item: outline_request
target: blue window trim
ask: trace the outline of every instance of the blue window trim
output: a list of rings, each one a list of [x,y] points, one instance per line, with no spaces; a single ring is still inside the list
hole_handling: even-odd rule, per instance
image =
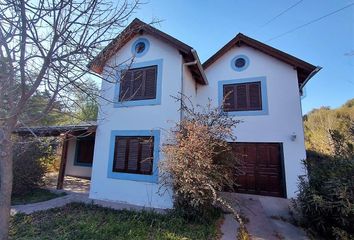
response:
[[[144,182],[157,183],[158,181],[158,165],[159,157],[160,135],[160,130],[111,130],[110,146],[109,157],[108,168],[108,172],[107,177],[110,178],[125,180],[140,181]],[[115,147],[115,136],[154,136],[153,164],[152,175],[137,174],[131,173],[113,172],[114,149]]]
[[[78,137],[76,138],[75,153],[74,161],[73,165],[75,166],[86,167],[92,167],[92,163],[82,163],[78,162],[78,160],[79,148],[77,143],[80,141],[84,140],[82,139],[88,139],[93,140],[96,138],[93,136],[90,136],[86,137]]]
[[[218,82],[218,100],[219,106],[222,106],[223,100],[223,86],[229,84],[245,83],[252,82],[260,81],[261,83],[262,106],[262,110],[244,111],[237,111],[225,112],[229,115],[234,116],[249,116],[264,115],[268,115],[268,106],[267,87],[266,78],[267,77],[263,76],[261,77],[257,77],[238,79],[227,80],[223,80]]]
[[[132,54],[136,57],[141,57],[146,54],[149,49],[150,45],[150,42],[145,38],[140,38],[138,39],[132,44],[131,49]],[[136,45],[141,42],[145,44],[145,48],[142,53],[137,53],[135,52],[136,46]]]
[[[239,72],[243,71],[248,68],[250,62],[249,58],[245,55],[238,55],[234,57],[231,61],[231,68],[236,71]],[[246,62],[245,61],[245,66],[244,66],[240,68],[236,67],[235,64],[236,59],[238,59],[239,58],[244,58]]]
[[[125,101],[119,102],[120,77],[120,72],[125,69],[129,69],[129,65],[127,64],[119,68],[116,73],[117,83],[115,87],[114,97],[113,101],[114,105],[115,108],[124,107],[136,106],[157,105],[161,104],[162,79],[163,63],[163,59],[156,59],[158,60],[148,61],[144,62],[134,63],[130,65],[130,69],[152,66],[156,65],[157,67],[157,75],[156,94],[156,98],[154,99],[139,100]]]

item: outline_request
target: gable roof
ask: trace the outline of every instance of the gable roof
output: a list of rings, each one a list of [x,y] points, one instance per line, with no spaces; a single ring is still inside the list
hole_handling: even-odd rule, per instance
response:
[[[109,59],[116,53],[129,41],[138,34],[141,35],[145,33],[153,36],[161,40],[175,48],[180,52],[186,62],[191,62],[195,61],[197,63],[188,66],[191,72],[193,77],[198,83],[206,85],[208,83],[198,56],[196,52],[193,48],[188,45],[157,29],[143,22],[137,18],[135,18],[116,38],[112,41],[90,62],[88,66],[89,69],[99,74],[101,74],[103,70],[104,66]]]
[[[235,46],[246,45],[262,52],[288,64],[293,66],[297,70],[298,80],[299,85],[301,90],[308,80],[318,72],[321,68],[313,65],[300,59],[293,56],[277,49],[265,44],[240,33],[239,33],[230,41],[225,45],[217,52],[208,59],[203,63],[203,68],[206,69],[210,66],[228,51]]]

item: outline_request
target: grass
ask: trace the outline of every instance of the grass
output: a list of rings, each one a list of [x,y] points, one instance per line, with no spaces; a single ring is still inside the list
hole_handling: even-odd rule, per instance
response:
[[[11,203],[13,205],[18,205],[34,203],[45,201],[59,197],[66,195],[65,193],[54,193],[46,189],[42,189],[38,188],[26,194],[19,196],[12,196]]]
[[[10,235],[11,239],[55,239],[60,240],[69,239],[86,240],[93,239],[112,240],[125,239],[140,240],[149,239],[154,240],[167,239],[171,240],[206,239],[218,239],[219,233],[218,224],[221,214],[204,223],[199,222],[190,222],[172,212],[165,214],[160,214],[155,212],[145,211],[137,212],[125,210],[114,210],[93,205],[88,205],[80,203],[72,203],[63,207],[34,213],[29,215],[21,214],[16,214],[11,221]]]

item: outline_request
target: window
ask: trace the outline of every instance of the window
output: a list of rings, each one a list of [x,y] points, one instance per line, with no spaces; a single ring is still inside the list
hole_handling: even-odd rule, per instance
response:
[[[243,55],[237,55],[239,56],[235,56],[231,61],[231,66],[234,70],[239,72],[244,70],[248,68],[249,62],[249,60],[247,56]]]
[[[148,40],[149,39],[143,38],[139,38],[133,43],[131,47],[131,51],[134,57],[141,57],[146,54],[149,48],[150,44]]]
[[[118,68],[116,73],[118,84],[115,85],[114,95],[112,99],[115,108],[128,107],[142,106],[157,105],[161,104],[162,87],[163,65],[163,59],[158,59],[150,61],[133,63],[129,66],[125,65]]]
[[[74,165],[79,166],[92,166],[94,150],[94,146],[95,138],[90,136],[91,137],[78,137],[76,143],[76,151]]]
[[[243,58],[237,58],[235,62],[235,67],[240,68],[244,67],[246,64],[246,60]]]
[[[142,100],[151,99],[156,99],[157,77],[157,65],[147,67],[131,69],[120,72],[122,77],[120,81],[119,98],[119,102],[128,101]]]
[[[228,112],[228,115],[243,116],[248,116],[269,115],[268,107],[267,86],[267,78],[264,76],[259,76],[257,77],[246,78],[223,80],[218,82],[218,98],[219,106],[222,106],[224,112]]]
[[[109,157],[107,178],[123,180],[138,181],[154,183],[158,183],[158,165],[159,157],[160,135],[160,130],[111,130]]]
[[[154,144],[154,136],[115,136],[115,143],[113,161],[113,167],[112,171],[114,172],[135,173],[139,174],[152,175]]]
[[[227,84],[223,86],[223,93],[224,103],[223,108],[225,112],[238,111],[245,111],[262,110],[262,99],[261,86],[261,82],[246,82],[248,83]]]
[[[140,54],[145,50],[146,46],[144,42],[140,42],[136,44],[135,48],[135,52],[139,54]]]

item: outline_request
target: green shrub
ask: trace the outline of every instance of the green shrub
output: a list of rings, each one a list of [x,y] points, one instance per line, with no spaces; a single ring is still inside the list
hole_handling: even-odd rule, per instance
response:
[[[54,155],[54,147],[46,141],[41,141],[33,139],[22,139],[21,141],[17,141],[14,145],[13,152],[13,174],[14,172],[13,181],[13,187],[12,194],[16,196],[24,195],[28,193],[34,189],[39,187],[43,185],[43,178],[45,174],[47,169],[47,165],[50,164]]]
[[[354,220],[354,159],[340,159],[309,152],[309,157],[304,163],[308,171],[308,177],[300,177],[298,198],[295,203],[296,208],[302,217],[300,223],[311,230],[331,239],[352,239],[354,232],[353,224]]]

